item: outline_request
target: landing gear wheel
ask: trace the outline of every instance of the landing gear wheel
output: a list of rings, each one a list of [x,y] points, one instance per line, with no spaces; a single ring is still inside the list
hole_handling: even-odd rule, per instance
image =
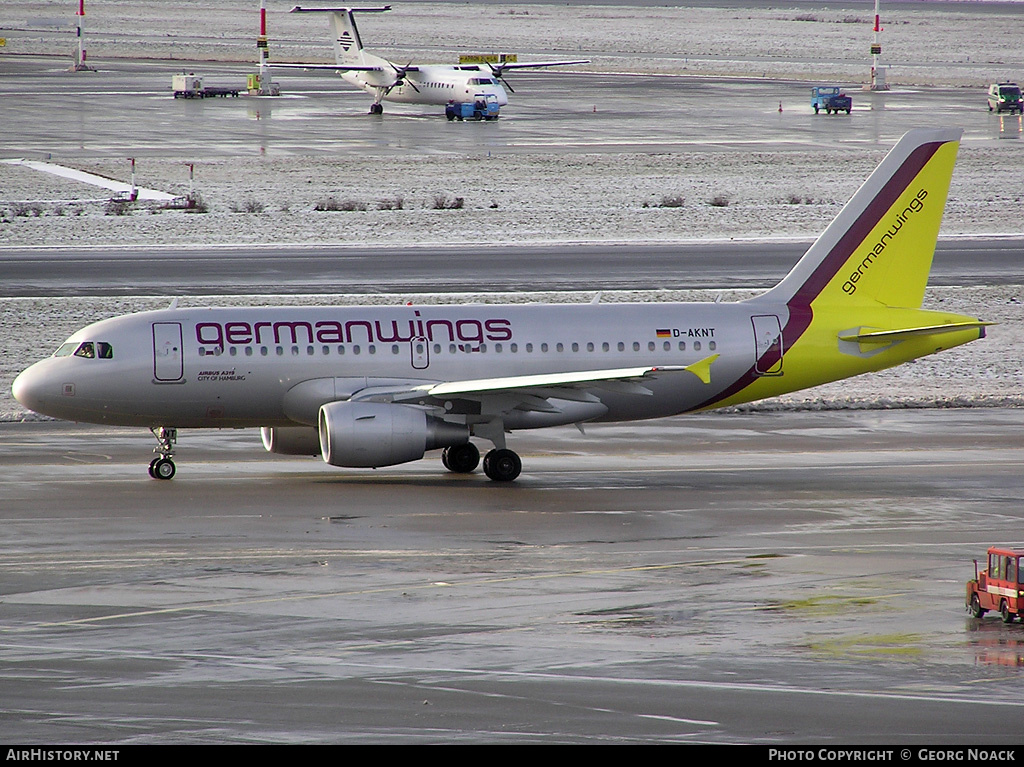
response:
[[[150,473],[153,478],[164,480],[170,480],[175,474],[176,468],[174,462],[168,458],[157,458],[150,465]]]
[[[374,115],[381,115],[383,112],[383,105],[379,103],[371,104],[369,114]]]
[[[175,476],[175,465],[171,459],[177,437],[177,430],[172,427],[152,427],[151,431],[159,444],[154,450],[158,457],[154,458],[149,465],[149,474],[152,478],[168,480]]]
[[[480,461],[479,451],[473,443],[469,442],[452,446],[445,449],[442,454],[442,461],[445,467],[455,473],[471,473],[476,469]]]
[[[486,476],[492,480],[500,482],[509,482],[515,480],[521,472],[522,465],[521,460],[514,451],[506,449],[494,449],[487,453],[483,462],[483,468]]]
[[[971,599],[970,610],[971,615],[975,618],[981,618],[987,611],[981,607],[979,598],[977,594],[973,594]]]
[[[1008,603],[1004,600],[1000,606],[1000,612],[1002,619],[1003,623],[1008,624],[1012,623],[1015,617],[1015,614],[1011,613],[1008,607]]]

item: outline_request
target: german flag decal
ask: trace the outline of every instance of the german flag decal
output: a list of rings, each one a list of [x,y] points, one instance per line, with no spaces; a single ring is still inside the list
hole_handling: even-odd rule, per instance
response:
[[[656,329],[656,336],[659,338],[669,338],[672,336],[671,329]]]

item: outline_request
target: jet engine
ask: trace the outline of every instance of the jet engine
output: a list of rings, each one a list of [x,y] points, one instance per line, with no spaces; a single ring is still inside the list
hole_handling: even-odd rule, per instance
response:
[[[266,450],[271,453],[289,455],[321,456],[321,449],[317,429],[306,426],[297,426],[295,427],[261,427],[261,434],[262,440]]]
[[[430,416],[423,410],[412,406],[369,402],[333,402],[321,406],[319,414],[319,434],[321,453],[325,462],[335,466],[348,467],[375,467],[393,465],[421,459],[426,451],[464,443],[470,439],[468,426],[450,423]]]

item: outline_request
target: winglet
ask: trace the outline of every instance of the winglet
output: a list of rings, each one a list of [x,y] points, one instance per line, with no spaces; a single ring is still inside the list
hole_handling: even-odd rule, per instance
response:
[[[704,384],[711,384],[711,364],[721,356],[717,353],[690,365],[684,368],[685,371],[690,372],[697,376]]]

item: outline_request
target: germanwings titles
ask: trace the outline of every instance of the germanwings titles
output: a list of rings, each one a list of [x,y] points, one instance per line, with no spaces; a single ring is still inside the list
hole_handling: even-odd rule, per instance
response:
[[[888,367],[984,337],[986,321],[921,307],[961,133],[953,129],[928,129],[906,134],[784,279],[764,295],[738,303],[704,303],[382,307],[174,308],[102,320],[73,334],[51,357],[33,365],[14,380],[14,396],[28,409],[67,420],[150,428],[158,440],[150,476],[168,480],[176,473],[172,457],[179,428],[261,428],[266,449],[279,454],[318,455],[334,466],[360,468],[402,464],[439,449],[446,469],[468,474],[481,463],[475,439],[493,444],[482,461],[485,475],[503,483],[519,477],[522,460],[507,445],[505,436],[518,430],[588,422],[651,419],[749,402]]]

